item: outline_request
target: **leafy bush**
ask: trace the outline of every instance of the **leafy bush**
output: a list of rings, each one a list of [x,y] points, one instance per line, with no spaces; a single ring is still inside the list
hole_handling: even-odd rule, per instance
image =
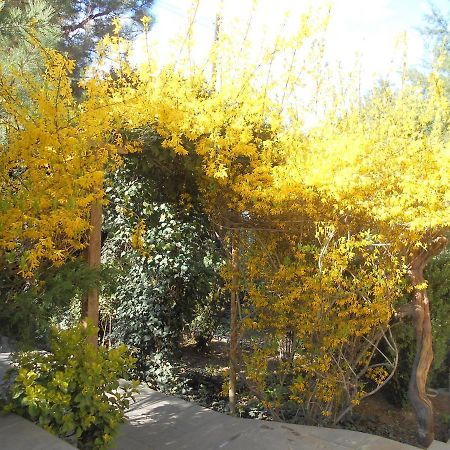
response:
[[[225,295],[221,295],[221,292],[217,291],[215,292],[211,292],[205,303],[206,304],[198,305],[194,312],[194,318],[190,324],[189,328],[191,334],[195,340],[197,349],[204,352],[221,325],[225,315],[224,313],[226,308],[225,303],[227,299]]]
[[[242,351],[247,386],[260,400],[275,419],[292,421],[301,420],[306,424],[335,425],[363,398],[381,387],[396,368],[390,350],[394,348],[390,334],[384,330],[391,317],[392,307],[404,290],[399,282],[404,274],[402,261],[377,244],[379,237],[366,233],[339,236],[339,229],[318,224],[314,235],[298,234],[287,237],[272,233],[259,233],[247,248],[241,247],[241,259],[247,264],[243,277],[247,295],[243,303],[242,340],[249,342],[249,348]],[[382,353],[378,350],[383,342],[389,349]],[[375,361],[374,354],[378,353],[382,356]]]
[[[217,269],[222,265],[223,255],[216,237],[212,231],[212,226],[198,201],[197,188],[191,172],[185,165],[189,163],[165,150],[161,151],[160,145],[144,135],[145,152],[128,156],[106,190],[110,201],[105,211],[104,229],[108,235],[102,250],[102,259],[119,270],[115,291],[102,298],[102,313],[109,318],[111,340],[122,342],[136,349],[141,378],[147,379],[147,372],[155,373],[154,363],[156,355],[176,353],[182,338],[197,313],[216,299],[222,283]],[[158,162],[161,155],[164,163]],[[168,168],[160,170],[160,166]]]
[[[429,282],[429,293],[432,324],[434,357],[430,380],[430,384],[436,387],[446,387],[448,382],[449,368],[447,361],[450,356],[449,344],[450,342],[450,250],[447,249],[432,261],[427,270],[426,276]]]
[[[87,337],[94,333],[93,327],[85,329],[80,325],[69,330],[54,330],[50,339],[50,353],[32,352],[16,353],[13,358],[18,370],[17,375],[11,386],[6,411],[14,412],[35,422],[48,431],[63,438],[69,439],[81,449],[104,449],[110,444],[119,424],[123,421],[125,412],[136,389],[136,383],[130,383],[119,389],[119,378],[126,378],[135,361],[129,354],[126,345],[109,350],[103,347],[96,349],[87,342]]]
[[[157,352],[152,355],[140,359],[137,365],[138,367],[138,375],[146,380],[146,383],[152,388],[168,394],[176,394],[185,395],[189,390],[186,383],[186,380],[180,378],[180,367],[167,352]]]
[[[33,279],[26,279],[16,274],[13,269],[0,260],[0,334],[18,340],[21,349],[47,348],[51,325],[64,321],[67,326],[74,314],[69,313],[71,302],[79,305],[81,296],[91,287],[106,284],[106,270],[99,272],[93,270],[81,259],[67,261],[62,267],[44,267],[34,275]]]

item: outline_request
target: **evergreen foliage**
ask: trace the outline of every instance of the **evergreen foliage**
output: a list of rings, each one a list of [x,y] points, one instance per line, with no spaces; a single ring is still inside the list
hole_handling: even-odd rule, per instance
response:
[[[119,378],[127,378],[134,361],[128,354],[125,345],[109,350],[101,346],[98,350],[87,342],[87,337],[96,331],[79,325],[72,329],[59,331],[55,329],[50,340],[50,353],[39,352],[17,353],[14,358],[18,371],[12,384],[6,411],[15,412],[37,423],[49,432],[70,440],[81,450],[100,450],[109,446],[119,425],[124,419],[124,414],[136,389],[136,383],[128,383],[119,387]]]
[[[48,0],[57,12],[56,19],[62,29],[63,37],[60,48],[63,52],[67,52],[69,58],[76,60],[78,68],[85,67],[93,58],[97,43],[108,34],[112,34],[113,27],[112,20],[116,18],[121,18],[125,35],[131,38],[141,31],[139,23],[143,16],[148,14],[154,0]]]
[[[41,54],[36,50],[35,39],[42,47],[55,48],[61,37],[61,29],[55,21],[56,14],[54,9],[48,0],[31,0],[26,2],[10,1],[0,3],[0,53],[2,57],[2,70],[8,70],[16,72],[25,71],[31,72],[43,68]]]
[[[448,359],[450,355],[450,251],[447,250],[434,259],[427,270],[427,278],[429,282],[430,297],[432,321],[434,355],[432,376],[430,381],[434,387],[447,387],[449,372]]]
[[[74,76],[79,81],[83,69],[93,60],[98,42],[113,30],[112,20],[119,17],[123,22],[122,32],[130,38],[135,37],[141,30],[139,22],[144,15],[148,15],[154,0],[24,0],[8,0],[0,2],[0,51],[4,64],[12,67],[16,70],[26,68],[29,72],[43,67],[39,53],[30,41],[36,39],[43,48],[57,48],[67,54],[69,58],[76,61]]]
[[[103,299],[103,309],[109,307],[114,313],[112,332],[114,339],[124,342],[137,350],[139,356],[138,363],[142,376],[147,377],[156,353],[173,353],[176,349],[183,332],[194,318],[194,314],[217,299],[221,284],[218,272],[223,257],[210,225],[199,204],[197,188],[189,160],[167,151],[162,153],[159,141],[149,135],[143,153],[127,156],[124,164],[111,180],[107,191],[110,202],[106,211],[105,229],[107,236],[102,255],[104,261],[117,267],[120,273],[116,283],[116,289],[109,298]]]
[[[100,284],[101,274],[91,271],[84,262],[76,260],[66,262],[62,267],[43,267],[32,280],[27,280],[8,270],[8,266],[3,266],[4,270],[0,274],[0,325],[1,335],[6,335],[18,340],[22,346],[33,348],[46,346],[51,326],[60,322],[67,314],[71,301],[75,300],[79,301],[84,292],[90,287]]]

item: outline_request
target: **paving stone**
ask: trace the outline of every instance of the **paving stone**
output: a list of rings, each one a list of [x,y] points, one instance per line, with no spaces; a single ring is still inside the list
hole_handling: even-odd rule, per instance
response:
[[[143,386],[139,394],[127,413],[128,422],[121,427],[114,450],[212,450],[216,449],[235,450],[353,450],[404,450],[417,449],[411,446],[377,436],[346,430],[305,426],[237,418],[213,411],[175,397],[165,395]]]
[[[56,437],[29,421],[23,418],[13,414],[4,416],[0,416],[0,446],[1,450],[72,450],[75,448],[64,441]]]
[[[435,440],[428,449],[429,450],[450,450],[450,439],[448,443],[440,442],[442,441],[437,441]]]
[[[396,450],[417,449],[417,447],[402,443],[378,436],[355,431],[340,429],[334,429],[322,427],[304,427],[307,434],[326,440],[333,443],[343,445],[353,449],[364,450]]]
[[[112,448],[116,450],[272,450],[404,450],[418,449],[411,446],[373,435],[346,430],[297,425],[232,417],[171,396],[164,395],[143,385],[127,413],[128,422],[122,425]],[[0,450],[64,450],[74,449],[70,445],[47,433],[30,422],[17,416],[11,415],[0,418]],[[9,354],[0,354],[0,376],[9,366],[8,358]],[[449,445],[435,441],[430,450],[450,450]]]

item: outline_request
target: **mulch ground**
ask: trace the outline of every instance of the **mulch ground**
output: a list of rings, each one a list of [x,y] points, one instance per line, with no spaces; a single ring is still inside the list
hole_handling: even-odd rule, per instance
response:
[[[354,410],[353,418],[347,420],[345,428],[366,432],[386,437],[391,439],[420,447],[417,438],[417,421],[414,413],[411,407],[407,406],[402,408],[395,406],[388,402],[381,391],[380,392],[366,399],[357,407]],[[441,392],[435,397],[431,398],[433,405],[435,424],[435,439],[445,442],[449,439],[450,399],[450,394]]]

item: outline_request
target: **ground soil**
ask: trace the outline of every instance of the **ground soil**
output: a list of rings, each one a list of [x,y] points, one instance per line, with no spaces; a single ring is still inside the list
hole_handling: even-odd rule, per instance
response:
[[[400,407],[395,406],[388,402],[381,390],[378,393],[362,401],[360,405],[354,409],[353,417],[345,422],[344,427],[347,428],[379,435],[415,446],[420,447],[417,438],[417,423],[415,415],[410,406]],[[450,396],[449,392],[440,392],[436,396],[431,398],[433,405],[435,424],[435,439],[446,442],[449,438]]]
[[[192,343],[184,345],[181,353],[182,373],[188,379],[192,394],[186,397],[201,404],[220,411],[226,411],[227,402],[221,391],[228,365],[227,350],[227,344],[225,340],[215,340],[205,349],[199,350]],[[413,410],[408,406],[402,408],[391,404],[385,397],[382,390],[376,394],[364,400],[339,427],[378,435],[419,447],[416,434],[417,424]],[[431,400],[433,404],[435,420],[435,439],[446,442],[449,438],[450,418],[450,392],[438,392]],[[268,415],[261,414],[259,418],[264,418]]]

